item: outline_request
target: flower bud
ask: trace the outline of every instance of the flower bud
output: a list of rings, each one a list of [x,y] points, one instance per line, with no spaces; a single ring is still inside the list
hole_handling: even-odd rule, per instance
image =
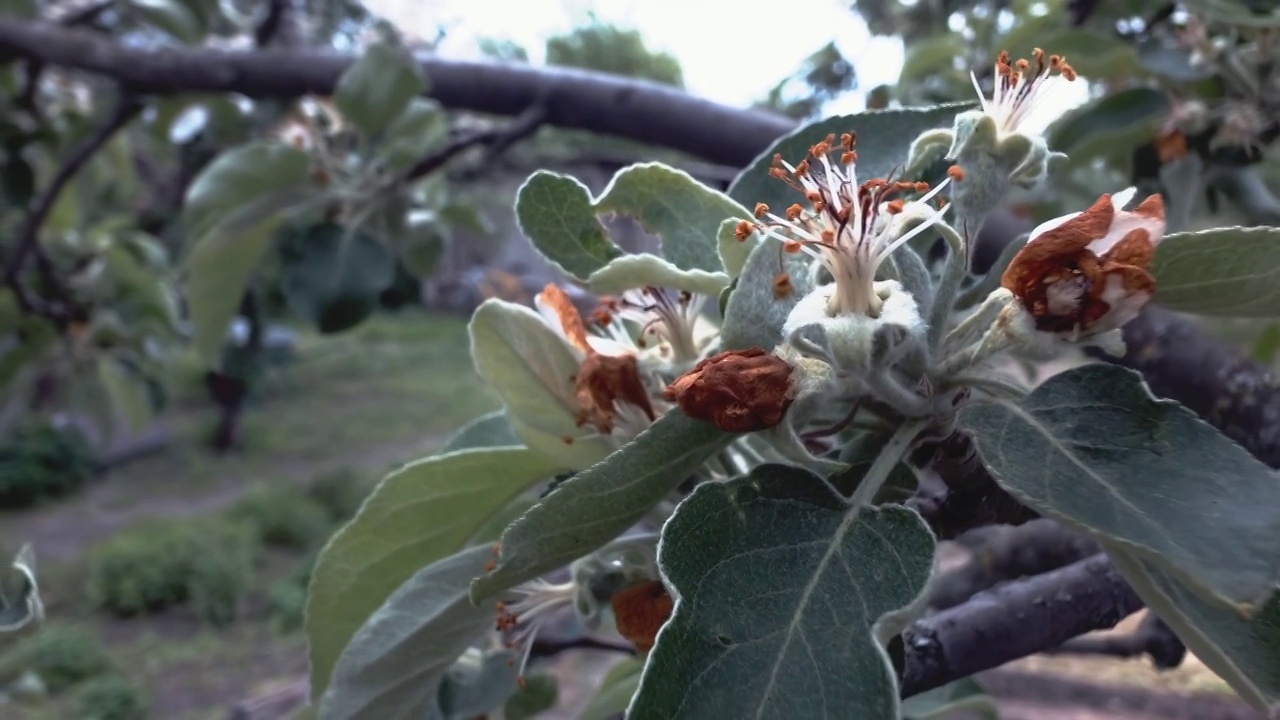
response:
[[[793,398],[790,380],[793,368],[786,361],[757,347],[744,350],[727,351],[706,359],[669,385],[664,392],[664,398],[676,402],[689,417],[710,422],[722,430],[733,433],[749,433],[773,427],[781,421]]]
[[[617,629],[620,635],[632,643],[640,653],[647,653],[654,647],[657,634],[670,618],[674,608],[674,602],[661,581],[654,580],[626,587],[614,595],[612,601]]]

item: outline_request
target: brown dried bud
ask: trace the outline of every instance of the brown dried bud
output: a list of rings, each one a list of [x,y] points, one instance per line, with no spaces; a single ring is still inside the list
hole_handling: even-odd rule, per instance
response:
[[[676,403],[689,417],[710,422],[725,432],[744,433],[762,430],[778,425],[792,402],[790,380],[793,368],[784,360],[757,347],[744,350],[727,351],[704,360],[665,389],[663,397]]]
[[[627,587],[615,594],[612,599],[612,605],[619,634],[634,644],[638,652],[645,653],[652,649],[659,631],[672,615],[674,602],[661,581],[654,580]]]

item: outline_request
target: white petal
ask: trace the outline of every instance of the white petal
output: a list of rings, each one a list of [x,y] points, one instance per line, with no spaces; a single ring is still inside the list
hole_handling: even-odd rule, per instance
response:
[[[1128,205],[1136,194],[1137,188],[1133,186],[1119,192],[1112,194],[1111,201],[1114,208],[1117,213],[1123,211]]]
[[[1044,234],[1060,226],[1082,214],[1082,212],[1074,212],[1044,222],[1034,228],[1031,232],[1029,238],[1028,243],[1033,242]]]

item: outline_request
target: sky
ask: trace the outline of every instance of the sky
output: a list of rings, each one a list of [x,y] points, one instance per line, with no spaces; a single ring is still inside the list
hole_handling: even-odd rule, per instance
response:
[[[443,56],[461,59],[480,59],[476,38],[483,37],[511,40],[527,49],[533,62],[542,62],[545,39],[585,23],[591,10],[604,22],[640,30],[649,49],[667,51],[679,59],[689,93],[741,108],[764,97],[771,88],[798,69],[805,58],[831,41],[855,64],[861,89],[867,90],[884,83],[895,83],[903,60],[902,43],[895,38],[873,38],[862,20],[848,9],[848,0],[783,0],[779,2],[734,2],[730,0],[365,0],[366,6],[409,32],[434,37],[436,25],[445,24],[450,33],[438,50]],[[824,109],[828,112],[853,112],[865,107],[861,93],[852,93]]]

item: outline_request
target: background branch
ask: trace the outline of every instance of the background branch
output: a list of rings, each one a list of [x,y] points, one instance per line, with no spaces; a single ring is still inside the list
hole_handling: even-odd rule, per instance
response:
[[[4,275],[4,281],[13,291],[19,306],[24,312],[44,314],[52,319],[64,321],[72,319],[70,306],[47,306],[41,298],[29,293],[22,283],[21,274],[28,257],[34,257],[39,275],[46,291],[65,303],[68,299],[50,259],[42,250],[39,243],[39,232],[62,191],[79,170],[121,129],[141,111],[142,103],[134,96],[122,92],[115,108],[99,127],[79,144],[62,162],[47,188],[33,199],[18,231],[15,249]]]
[[[704,100],[664,85],[593,72],[424,57],[419,62],[432,83],[429,94],[448,108],[514,116],[535,104],[544,101],[547,122],[555,126],[615,135],[687,152],[715,163],[744,166],[779,136],[795,128],[795,120],[763,112],[739,110]],[[134,92],[163,95],[197,92],[234,92],[257,98],[331,94],[340,75],[354,62],[354,57],[312,50],[227,51],[202,48],[151,49],[121,45],[97,34],[61,27],[53,23],[0,18],[0,57],[25,58],[111,77]]]

